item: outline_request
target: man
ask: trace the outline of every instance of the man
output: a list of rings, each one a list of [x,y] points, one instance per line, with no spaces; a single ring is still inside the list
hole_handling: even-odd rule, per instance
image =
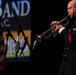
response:
[[[53,28],[52,31],[52,32],[56,32],[56,30],[63,39],[64,39],[65,43],[64,53],[63,56],[63,60],[58,74],[61,75],[76,75],[76,20],[75,22],[72,26],[70,30],[69,28],[69,31],[60,23],[57,21],[53,21],[50,25],[52,26],[56,24],[57,24],[59,25],[55,25],[57,26]],[[74,18],[75,21],[76,15],[76,1],[75,0],[71,0],[68,4],[67,6],[67,10],[68,14],[70,17],[70,18]]]

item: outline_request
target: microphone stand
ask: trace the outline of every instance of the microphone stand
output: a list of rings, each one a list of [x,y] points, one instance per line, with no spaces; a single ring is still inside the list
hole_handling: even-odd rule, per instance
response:
[[[23,47],[19,47],[17,48],[22,50],[20,54],[21,55],[22,54],[25,47],[27,44],[29,47],[29,49],[31,49],[29,44],[28,43],[28,37],[26,37],[24,32],[23,31],[21,26],[18,20],[15,12],[14,13],[14,9],[12,9],[12,11],[16,20],[18,24],[19,28],[17,32],[18,32],[18,37],[17,35],[18,41],[17,40],[18,44],[19,44],[19,38],[18,38],[21,31],[22,33],[22,34],[24,37],[25,42],[24,43]],[[16,54],[16,64],[17,62],[17,52]],[[18,45],[18,46],[19,46],[19,45]]]
[[[6,43],[4,47],[6,47],[4,49],[5,53],[4,57],[5,55],[4,59],[5,58],[4,70],[3,75],[4,75],[6,66],[7,64],[6,65],[7,62],[6,57],[8,46],[8,38],[9,36],[7,32],[6,37]]]
[[[29,49],[31,49],[29,43],[28,42],[28,37],[25,36],[25,33],[24,33],[22,28],[18,20],[15,12],[13,8],[12,11],[17,22],[19,27],[19,33],[22,32],[23,37],[24,35],[24,40],[27,42],[24,43],[24,47],[20,48],[22,49],[22,52],[26,45],[28,45],[29,47]]]
[[[0,20],[2,24],[6,29],[8,33],[6,35],[6,39],[5,52],[5,62],[4,67],[4,71],[3,75],[5,73],[6,61],[7,48],[9,47],[7,47],[8,45],[8,37],[10,36],[14,41],[15,43],[16,41],[11,33],[8,29],[3,22],[1,18],[0,19]]]
[[[20,48],[19,38],[20,30],[18,29],[17,33],[18,31],[18,33],[16,45],[16,49],[15,60],[15,75],[16,75],[16,71],[17,65],[17,55]]]
[[[3,24],[6,29],[8,33],[6,35],[7,39],[6,37],[6,42],[5,55],[5,61],[6,59],[7,48],[8,40],[9,35],[12,39],[13,37],[14,42],[16,43],[18,47],[17,48],[18,50],[16,50],[16,53],[15,58],[16,56],[15,63],[15,75],[16,75],[16,71],[17,59],[17,54],[19,50],[19,41],[18,42],[19,38],[19,35],[20,31],[18,29],[18,32],[17,41],[16,41],[11,33],[8,29],[4,24],[1,18],[2,25]],[[4,66],[5,68],[5,65]]]
[[[1,20],[2,24],[6,29],[8,33],[7,35],[11,37],[14,41],[16,44],[16,41],[13,36],[12,34],[7,27],[6,27],[1,18],[0,17],[0,22]]]

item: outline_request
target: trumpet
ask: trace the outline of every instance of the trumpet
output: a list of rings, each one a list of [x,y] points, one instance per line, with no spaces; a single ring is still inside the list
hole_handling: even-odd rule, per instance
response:
[[[33,50],[37,43],[37,42],[41,42],[41,38],[43,38],[44,37],[44,39],[46,39],[51,36],[53,33],[50,33],[51,30],[61,23],[66,20],[67,22],[65,24],[62,25],[65,26],[69,23],[69,21],[67,17],[69,17],[69,15],[68,15],[58,22],[60,22],[52,26],[52,27],[45,31],[46,31],[39,35],[36,35],[36,40],[34,41],[34,44],[33,44]],[[46,35],[48,35],[47,37]],[[49,33],[50,33],[50,34]]]
[[[66,20],[67,22],[64,24],[62,25],[64,26],[68,25],[69,21],[67,17],[69,17],[69,15],[67,15],[67,16],[63,18],[63,19],[59,21],[60,22],[54,25],[50,28],[41,34],[36,36],[39,38],[43,38],[42,37],[46,38],[45,35],[47,34],[54,28],[61,23]]]

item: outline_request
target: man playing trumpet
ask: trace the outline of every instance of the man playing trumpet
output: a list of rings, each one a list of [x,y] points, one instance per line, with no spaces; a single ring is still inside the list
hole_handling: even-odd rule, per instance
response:
[[[60,21],[52,21],[50,25],[51,26],[55,26],[53,25],[57,24],[59,25],[55,25],[57,26],[53,28],[52,31],[53,32],[58,32],[60,36],[64,39],[65,43],[66,48],[65,46],[64,50],[65,49],[64,51],[62,63],[60,69],[58,73],[58,75],[76,75],[76,20],[75,22],[72,26],[69,32],[65,27],[63,27],[65,26],[60,23],[58,22]],[[70,0],[72,1],[68,2],[67,7],[67,12],[70,17],[70,18],[74,18],[75,20],[76,16],[76,1],[74,0]]]

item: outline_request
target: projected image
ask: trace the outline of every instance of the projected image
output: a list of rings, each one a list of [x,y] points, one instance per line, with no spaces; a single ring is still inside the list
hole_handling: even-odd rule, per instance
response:
[[[9,60],[8,61],[15,61],[14,59],[16,58],[16,53],[17,53],[17,58],[19,58],[19,61],[29,61],[27,59],[30,56],[30,46],[31,46],[31,30],[24,30],[24,32],[26,36],[25,36],[25,39],[24,39],[24,36],[22,35],[22,33],[20,33],[20,35],[18,36],[18,34],[17,31],[11,31],[11,34],[12,34],[14,39],[11,38],[10,36],[8,37],[8,41],[7,41],[7,34],[9,34],[6,32],[3,33],[3,35],[5,40],[4,41],[5,42],[5,52],[6,52],[6,57],[9,58]],[[19,42],[18,44],[17,42]],[[13,59],[10,59],[13,58]],[[15,41],[14,40],[15,39]],[[19,48],[19,47],[21,47]],[[16,42],[15,41],[16,41]],[[20,59],[21,58],[21,59]]]
[[[3,35],[5,46],[4,50],[5,50],[7,60],[8,58],[10,62],[11,61],[14,61],[14,59],[16,56],[17,53],[17,57],[20,58],[21,58],[20,61],[26,61],[27,59],[30,55],[31,38],[31,0],[11,0],[13,1],[7,0],[9,1],[4,0],[0,0],[0,10],[1,22],[1,26],[3,30]],[[22,59],[23,57],[25,59]]]

